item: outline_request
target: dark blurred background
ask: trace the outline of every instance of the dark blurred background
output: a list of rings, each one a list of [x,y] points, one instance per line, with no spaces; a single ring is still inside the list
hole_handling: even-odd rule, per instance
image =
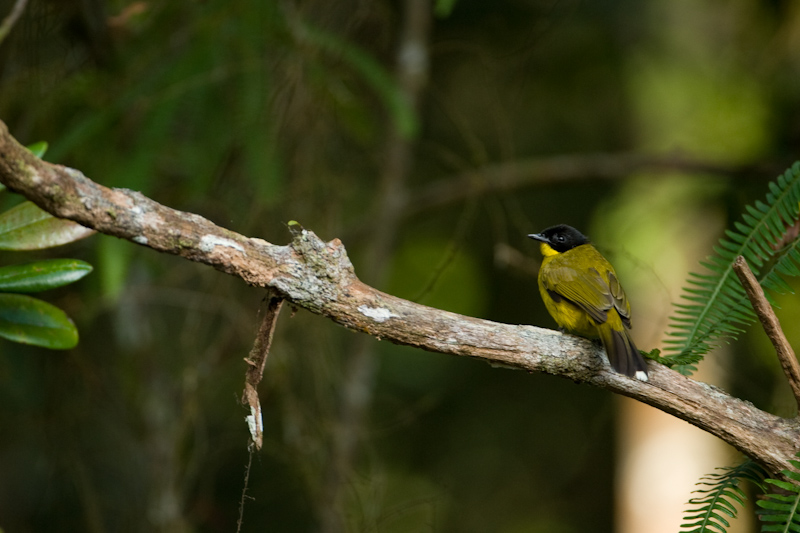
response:
[[[585,230],[617,267],[634,304],[634,335],[643,350],[658,347],[684,279],[724,230],[800,154],[800,4],[787,0],[514,0],[366,1],[180,0],[165,2],[118,0],[32,0],[0,48],[0,117],[21,142],[49,141],[46,160],[77,168],[103,185],[135,189],[173,208],[194,212],[235,231],[279,244],[290,241],[287,222],[294,219],[326,240],[341,237],[362,280],[397,295],[458,313],[514,324],[554,325],[540,302],[535,280],[539,253],[525,235],[563,221]],[[633,531],[637,513],[676,532],[681,509],[699,475],[738,460],[735,452],[689,436],[651,439],[635,435],[648,419],[652,435],[670,422],[601,391],[552,377],[492,368],[479,362],[404,348],[353,333],[305,310],[283,311],[260,391],[265,411],[265,446],[252,460],[241,531],[430,531],[544,533]],[[248,459],[248,432],[240,400],[246,364],[265,294],[219,272],[99,234],[48,254],[0,254],[3,265],[49,256],[85,258],[96,270],[80,283],[43,295],[71,315],[82,333],[78,348],[55,353],[2,341],[0,358],[0,527],[7,533],[42,531],[235,531]],[[701,364],[701,376],[777,414],[792,415],[791,403],[763,332],[754,332]],[[795,345],[800,304],[786,296],[780,314]],[[667,448],[632,453],[642,437]],[[667,519],[654,517],[671,503],[665,489],[676,489]],[[654,496],[649,503],[631,503],[630,494]],[[13,1],[2,0],[0,18],[11,11]],[[670,478],[683,464],[690,467],[684,478]]]

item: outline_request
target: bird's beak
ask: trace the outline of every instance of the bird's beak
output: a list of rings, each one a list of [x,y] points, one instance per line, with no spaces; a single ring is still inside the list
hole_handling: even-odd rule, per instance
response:
[[[534,233],[536,234],[529,234],[528,237],[532,239],[540,241],[546,243],[550,242],[549,241],[546,237],[539,233]]]

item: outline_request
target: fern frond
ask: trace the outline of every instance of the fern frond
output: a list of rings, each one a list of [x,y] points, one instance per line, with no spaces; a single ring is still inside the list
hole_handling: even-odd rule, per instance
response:
[[[787,480],[766,479],[765,483],[771,484],[780,489],[780,493],[767,494],[761,499],[756,502],[759,507],[758,513],[762,522],[762,532],[800,532],[800,473],[789,470],[783,470],[782,473]],[[789,460],[794,468],[800,469],[800,461]]]
[[[653,360],[660,364],[673,368],[677,366],[693,366],[702,359],[702,355],[693,354],[689,353],[685,354],[678,354],[668,357],[661,357],[659,349],[654,349],[649,352],[647,352],[640,350],[640,352],[645,358]]]
[[[694,490],[692,494],[702,494],[689,500],[688,505],[692,506],[684,512],[684,521],[681,525],[681,533],[724,533],[730,525],[728,518],[735,519],[738,512],[738,508],[743,506],[747,496],[739,486],[741,481],[749,481],[761,489],[765,473],[762,467],[750,459],[746,459],[743,463],[735,467],[725,467],[716,469],[724,472],[710,474],[703,477],[697,484],[711,488]]]
[[[771,294],[785,294],[793,292],[791,288],[786,282],[784,278],[800,276],[800,240],[795,239],[775,254],[775,263],[760,277],[759,282],[766,291],[767,297]]]
[[[665,361],[687,375],[696,370],[694,364],[722,342],[736,339],[756,317],[733,270],[733,262],[739,254],[745,257],[754,273],[765,288],[774,293],[784,293],[791,290],[782,277],[800,275],[800,250],[796,240],[782,249],[778,249],[788,228],[794,225],[800,213],[800,162],[797,162],[774,182],[770,183],[765,203],[757,200],[753,206],[747,205],[741,222],[734,222],[734,229],[726,230],[725,235],[714,248],[714,254],[700,264],[709,271],[705,274],[691,273],[675,312],[670,319],[670,328],[665,344]],[[764,275],[759,276],[759,270],[768,264],[773,264]]]

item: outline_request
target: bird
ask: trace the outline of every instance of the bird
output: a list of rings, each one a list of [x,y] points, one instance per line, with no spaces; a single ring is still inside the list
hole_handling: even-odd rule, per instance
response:
[[[601,340],[613,369],[621,374],[648,382],[648,370],[646,362],[636,347],[631,336],[631,312],[630,305],[613,267],[580,231],[566,224],[560,224],[546,229],[539,233],[529,234],[529,238],[539,241],[543,259],[538,275],[539,290],[546,308],[561,329],[582,336]]]

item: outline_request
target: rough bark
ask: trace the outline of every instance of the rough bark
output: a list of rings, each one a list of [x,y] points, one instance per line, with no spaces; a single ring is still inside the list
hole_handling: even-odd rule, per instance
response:
[[[79,171],[39,160],[16,141],[0,121],[0,181],[54,215],[74,221],[101,232],[208,265],[244,280],[249,285],[272,289],[292,303],[353,330],[382,339],[431,351],[475,358],[494,365],[556,375],[637,399],[689,422],[721,438],[775,473],[790,466],[789,461],[800,445],[800,421],[772,415],[713,386],[689,378],[650,361],[650,381],[646,383],[615,373],[608,365],[601,350],[584,339],[533,326],[502,324],[426,307],[379,291],[359,281],[339,239],[325,243],[312,232],[297,227],[291,244],[280,246],[232,232],[199,216],[168,208],[132,190],[107,188],[88,179]]]

